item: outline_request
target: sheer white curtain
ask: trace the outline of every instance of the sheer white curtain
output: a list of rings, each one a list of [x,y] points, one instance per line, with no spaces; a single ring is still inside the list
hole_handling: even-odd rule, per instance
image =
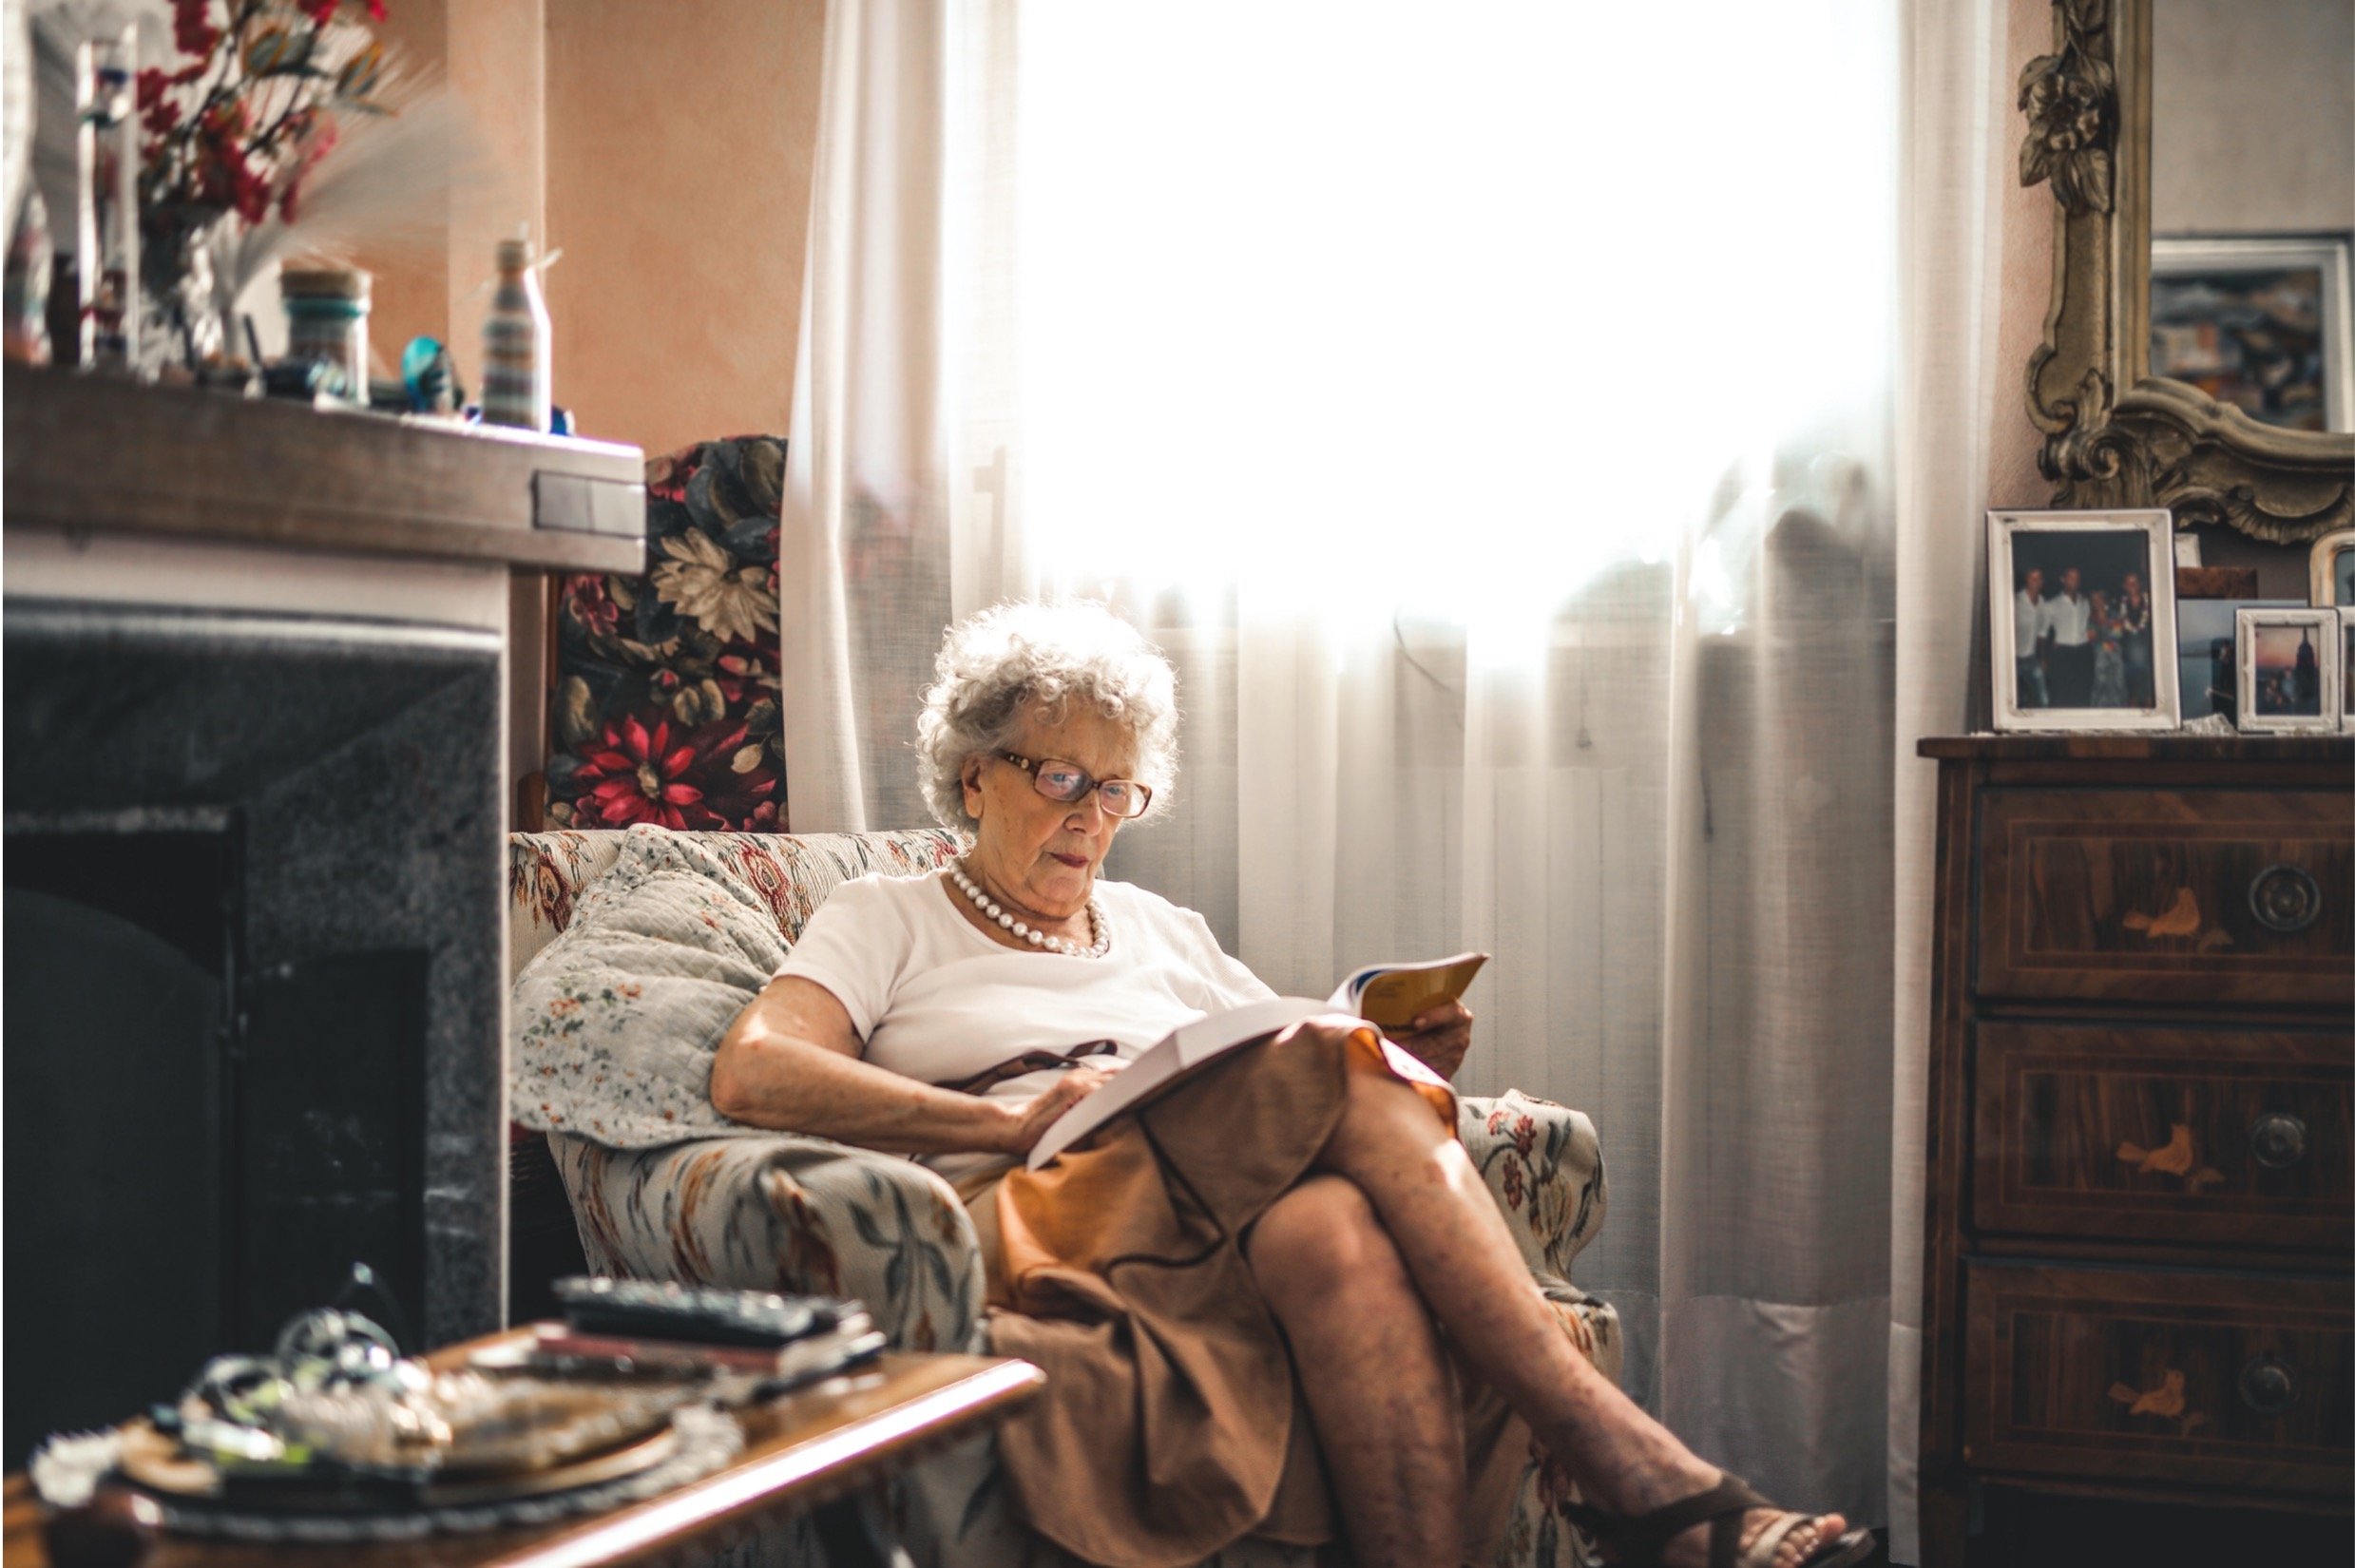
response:
[[[1913,755],[1920,737],[1963,731],[1976,672],[1984,668],[1981,518],[1988,505],[1992,428],[2001,400],[2020,397],[2017,369],[1997,362],[1998,298],[2002,249],[2001,192],[2014,146],[2006,0],[1915,0],[1905,12],[1905,100],[1902,367],[1898,411],[1898,526],[1895,799],[1895,976],[1888,1440],[1890,1554],[1896,1563],[1919,1562],[1917,1490],[1923,1267],[1924,1172],[1936,767]]]
[[[1865,0],[1689,8],[1669,48],[1657,12],[1546,6],[1142,8],[833,0],[784,538],[786,731],[793,826],[806,832],[920,821],[906,749],[915,698],[945,621],[1009,594],[1089,594],[1130,613],[1180,665],[1188,755],[1174,811],[1119,842],[1112,870],[1195,907],[1273,985],[1318,995],[1357,962],[1488,948],[1468,1093],[1518,1086],[1593,1114],[1611,1167],[1612,1214],[1580,1272],[1626,1314],[1630,1386],[1705,1453],[1790,1501],[1884,1520],[1889,1415],[1894,776],[1900,563],[1894,472],[1901,28],[1893,8]]]

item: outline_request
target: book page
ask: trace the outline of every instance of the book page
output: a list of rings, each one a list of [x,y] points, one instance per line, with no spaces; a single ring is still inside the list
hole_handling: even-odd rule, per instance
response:
[[[1029,1169],[1039,1169],[1063,1150],[1185,1071],[1253,1040],[1333,1009],[1331,1002],[1281,997],[1251,1004],[1183,1024],[1131,1062],[1107,1082],[1070,1108],[1046,1129],[1026,1158]]]

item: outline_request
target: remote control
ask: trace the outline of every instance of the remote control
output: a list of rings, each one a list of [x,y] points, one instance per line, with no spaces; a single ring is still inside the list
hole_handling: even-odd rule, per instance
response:
[[[556,1281],[553,1288],[571,1328],[581,1333],[764,1348],[780,1346],[836,1327],[856,1305],[833,1299],[577,1275]]]

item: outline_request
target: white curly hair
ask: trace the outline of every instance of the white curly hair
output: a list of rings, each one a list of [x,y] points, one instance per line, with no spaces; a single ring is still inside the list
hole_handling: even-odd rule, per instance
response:
[[[1163,813],[1176,779],[1178,720],[1174,669],[1166,658],[1134,627],[1099,603],[1015,602],[983,611],[948,628],[935,663],[937,680],[925,692],[915,738],[926,801],[936,819],[953,831],[969,831],[974,820],[965,810],[961,773],[967,758],[1008,748],[1027,708],[1049,723],[1061,722],[1076,700],[1125,727],[1136,748],[1136,778],[1154,792],[1145,821]]]

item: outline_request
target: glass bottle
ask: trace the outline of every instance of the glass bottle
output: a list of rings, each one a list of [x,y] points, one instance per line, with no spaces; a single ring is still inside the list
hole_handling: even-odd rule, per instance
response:
[[[497,250],[498,279],[486,321],[482,422],[548,432],[551,427],[550,321],[540,286],[528,238],[501,240]]]

